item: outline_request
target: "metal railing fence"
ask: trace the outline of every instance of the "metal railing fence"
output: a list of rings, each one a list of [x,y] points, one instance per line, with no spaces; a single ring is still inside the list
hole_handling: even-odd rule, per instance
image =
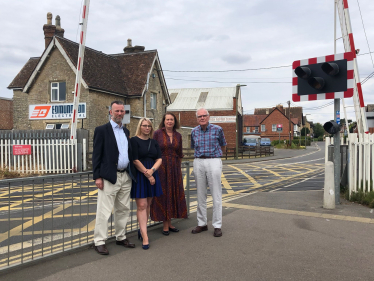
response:
[[[57,175],[0,180],[0,271],[75,249],[93,244],[93,232],[95,224],[97,197],[97,189],[92,178],[92,172],[81,172],[81,173]],[[188,211],[188,216],[190,213],[190,162],[182,162],[182,172]],[[136,203],[132,199],[130,216],[127,226],[127,233],[135,232],[139,228],[136,216]],[[108,222],[108,238],[114,237],[114,220],[112,215]],[[148,227],[161,223],[148,221]]]

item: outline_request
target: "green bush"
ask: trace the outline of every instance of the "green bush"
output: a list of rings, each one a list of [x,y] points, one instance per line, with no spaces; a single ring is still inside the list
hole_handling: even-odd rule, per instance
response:
[[[323,136],[319,136],[321,137],[318,137],[318,141],[323,141]]]

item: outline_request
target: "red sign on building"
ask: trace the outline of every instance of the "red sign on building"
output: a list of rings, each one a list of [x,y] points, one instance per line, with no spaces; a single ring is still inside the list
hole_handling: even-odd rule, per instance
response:
[[[277,124],[277,130],[278,132],[283,130],[283,127],[282,129],[283,125],[281,124]]]
[[[13,155],[31,155],[31,145],[13,145]]]

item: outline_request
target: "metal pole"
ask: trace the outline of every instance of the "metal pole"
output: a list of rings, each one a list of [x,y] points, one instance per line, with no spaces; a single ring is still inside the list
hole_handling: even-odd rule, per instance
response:
[[[240,84],[237,84],[236,87],[235,105],[236,123],[236,144],[235,153],[235,157],[236,161],[238,159],[238,155],[239,139],[239,132],[238,115],[238,101],[240,86]]]
[[[289,126],[289,146],[291,146],[291,126],[290,111],[290,101],[288,101],[288,110]]]
[[[340,167],[341,163],[340,146],[340,132],[339,132],[334,135],[334,175],[335,197],[335,205],[340,203]],[[334,99],[334,121],[337,122],[337,116],[339,113],[339,119],[340,117],[340,99]],[[336,1],[334,0],[334,54],[336,54]]]

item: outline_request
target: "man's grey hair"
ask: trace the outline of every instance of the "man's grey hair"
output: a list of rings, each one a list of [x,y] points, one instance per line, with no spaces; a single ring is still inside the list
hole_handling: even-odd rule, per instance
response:
[[[209,117],[209,113],[208,110],[202,107],[196,110],[196,118],[198,115],[198,111],[202,110],[206,111],[206,112]]]

